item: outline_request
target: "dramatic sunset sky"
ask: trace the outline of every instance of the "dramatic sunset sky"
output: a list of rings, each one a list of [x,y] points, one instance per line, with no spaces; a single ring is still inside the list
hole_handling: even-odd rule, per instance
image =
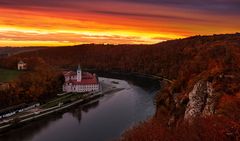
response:
[[[0,46],[50,46],[69,45],[89,43],[105,43],[122,44],[120,43],[135,44],[146,43],[150,44],[160,42],[165,40],[181,38],[194,35],[201,35],[225,33],[234,33],[240,31],[240,0],[0,0]]]

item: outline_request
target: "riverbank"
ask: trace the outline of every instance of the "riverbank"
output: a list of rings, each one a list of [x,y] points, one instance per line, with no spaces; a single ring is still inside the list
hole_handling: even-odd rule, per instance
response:
[[[146,82],[150,85],[153,85],[158,83],[162,81],[168,82],[169,83],[173,83],[173,81],[164,77],[159,76],[155,75],[142,73],[134,72],[129,72],[117,70],[110,70],[106,71],[102,70],[87,68],[83,69],[88,72],[95,73],[102,77],[112,78],[124,80],[129,80],[134,82],[138,84],[140,83],[137,82]],[[141,85],[141,83],[139,84]]]
[[[32,121],[34,121],[40,118],[43,118],[51,114],[53,114],[72,107],[72,106],[77,105],[81,105],[90,104],[93,102],[97,101],[101,97],[105,95],[106,94],[111,94],[122,90],[125,89],[120,80],[117,80],[105,78],[99,78],[100,84],[101,82],[102,89],[100,92],[96,92],[81,94],[75,94],[69,93],[71,94],[59,95],[62,97],[59,97],[43,105],[40,106],[42,107],[35,108],[20,114],[16,116],[11,117],[0,122],[0,132],[5,132],[13,128],[25,125]]]
[[[91,101],[85,104],[78,104],[66,109],[33,121],[23,126],[17,127],[7,132],[0,134],[0,140],[9,141],[42,141],[46,140],[53,141],[70,141],[74,140],[93,141],[98,141],[115,140],[120,137],[123,132],[139,122],[144,121],[149,118],[153,116],[155,112],[155,106],[153,102],[156,93],[158,89],[154,86],[152,88],[140,86],[133,82],[129,81],[105,78],[104,79],[100,78],[101,82],[105,82],[105,89],[108,84],[116,89],[123,89],[118,91],[104,93],[104,96]]]

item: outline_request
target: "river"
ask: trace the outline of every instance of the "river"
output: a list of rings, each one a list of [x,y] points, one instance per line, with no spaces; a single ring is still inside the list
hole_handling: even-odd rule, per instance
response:
[[[154,96],[157,90],[157,89],[153,87],[149,87],[145,88],[143,86],[135,85],[130,81],[111,79],[106,79],[105,77],[105,81],[115,83],[116,87],[121,87],[125,89],[117,92],[107,94],[96,102],[90,105],[84,106],[76,106],[67,111],[52,115],[43,119],[38,120],[21,127],[12,130],[0,136],[0,141],[105,141],[117,139],[124,131],[133,125],[150,117],[155,113],[155,107],[153,103]]]

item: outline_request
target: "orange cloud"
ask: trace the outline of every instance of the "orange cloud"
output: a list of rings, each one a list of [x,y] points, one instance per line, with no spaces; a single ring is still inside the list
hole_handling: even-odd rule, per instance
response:
[[[183,9],[172,6],[159,6],[144,4],[137,4],[120,2],[110,3],[102,3],[94,1],[96,6],[86,2],[79,3],[70,6],[80,7],[80,9],[67,7],[63,8],[35,7],[31,5],[30,7],[4,7],[0,8],[0,46],[51,46],[70,45],[88,43],[102,43],[125,44],[150,44],[159,42],[165,40],[174,39],[199,34],[207,34],[233,32],[239,31],[240,20],[238,20],[236,15],[227,15],[229,21],[224,20],[224,15],[212,14],[207,14],[203,11]],[[230,19],[236,19],[233,24]]]

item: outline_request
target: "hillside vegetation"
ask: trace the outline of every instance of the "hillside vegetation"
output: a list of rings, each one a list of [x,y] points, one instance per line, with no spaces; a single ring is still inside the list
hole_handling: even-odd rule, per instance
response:
[[[72,47],[52,48],[31,52],[24,53],[4,60],[0,60],[1,67],[11,68],[20,58],[33,65],[32,59],[41,59],[53,66],[61,68],[66,68],[73,67],[80,63],[84,68],[94,68],[100,70],[110,71],[115,70],[125,72],[137,72],[141,73],[152,74],[171,79],[174,83],[167,84],[161,92],[156,97],[156,102],[157,110],[155,116],[148,121],[137,126],[125,133],[121,140],[128,140],[132,141],[145,140],[147,141],[154,140],[239,140],[240,136],[240,106],[240,48],[240,34],[228,34],[224,35],[202,36],[188,37],[190,38],[169,41],[153,45],[81,45]],[[8,62],[3,65],[2,61]]]
[[[5,69],[0,69],[0,81],[8,82],[10,84],[8,88],[4,88],[0,89],[0,109],[2,109],[11,106],[18,105],[23,103],[27,103],[38,102],[44,103],[50,99],[57,96],[57,94],[61,92],[61,88],[63,83],[63,77],[60,71],[53,68],[42,61],[37,59],[36,60],[32,59],[31,61],[34,62],[35,66],[31,69],[27,71],[21,71]]]
[[[2,69],[0,67],[0,82],[8,82],[15,79],[19,76],[21,72],[16,70]]]
[[[0,58],[2,54],[7,54],[12,55],[21,53],[26,52],[34,51],[42,49],[45,49],[42,47],[1,47],[0,50]]]

